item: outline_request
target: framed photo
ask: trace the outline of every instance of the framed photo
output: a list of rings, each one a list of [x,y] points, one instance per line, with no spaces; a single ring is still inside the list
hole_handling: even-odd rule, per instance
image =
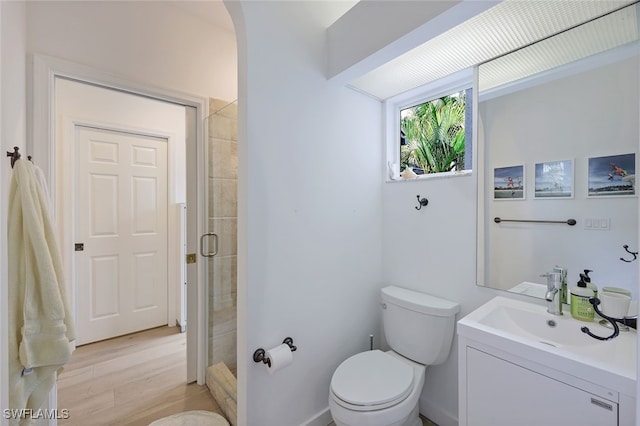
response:
[[[525,182],[524,165],[519,165],[515,166],[494,168],[494,186],[494,200],[521,200],[525,199]]]
[[[574,194],[574,173],[573,160],[556,161],[539,163],[535,163],[535,179],[534,198],[539,199],[546,199],[573,198]]]
[[[636,166],[635,153],[627,154],[598,157],[593,157],[588,159],[588,197],[633,196],[636,194],[635,189],[635,170]]]

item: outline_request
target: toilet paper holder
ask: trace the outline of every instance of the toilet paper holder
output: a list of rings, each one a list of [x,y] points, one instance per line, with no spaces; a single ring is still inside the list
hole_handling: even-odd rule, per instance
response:
[[[253,357],[254,362],[258,363],[262,362],[271,368],[271,361],[267,355],[265,349],[259,348],[254,352]],[[293,339],[290,337],[286,337],[282,343],[288,345],[292,352],[297,350],[297,347],[293,345]]]

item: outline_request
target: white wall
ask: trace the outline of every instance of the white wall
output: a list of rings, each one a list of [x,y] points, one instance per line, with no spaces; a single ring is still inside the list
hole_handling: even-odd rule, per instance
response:
[[[268,426],[299,425],[311,420],[317,413],[326,414],[330,379],[335,368],[348,356],[368,348],[368,336],[372,333],[378,336],[379,289],[382,285],[381,250],[382,209],[381,186],[381,103],[326,81],[323,73],[326,48],[325,27],[318,19],[324,12],[321,2],[248,2],[229,5],[238,36],[240,66],[239,89],[239,244],[238,310],[240,317],[246,312],[245,328],[239,322],[239,387],[246,390],[246,406],[240,393],[239,424]],[[267,348],[280,344],[285,336],[292,336],[298,348],[292,365],[271,375],[264,366],[251,361],[251,354],[260,347]]]
[[[26,134],[26,80],[25,65],[26,27],[24,2],[4,2],[0,3],[0,94],[0,133],[2,162],[0,160],[0,314],[0,372],[0,378],[8,378],[7,348],[8,335],[7,330],[7,260],[6,230],[7,216],[7,201],[11,166],[5,155],[5,151],[12,151],[13,146],[24,147]],[[0,409],[8,408],[8,380],[0,380]],[[8,424],[7,420],[1,415],[0,424]]]
[[[495,295],[494,291],[476,286],[476,170],[472,175],[404,182],[400,181],[383,183],[383,279],[386,284],[392,284],[420,291],[460,303],[462,309],[455,319],[459,319]],[[458,396],[457,373],[457,345],[455,340],[449,357],[442,365],[427,367],[425,385],[420,402],[420,412],[441,426],[457,425]],[[417,204],[416,195],[428,198],[429,204],[418,212],[415,208]]]
[[[203,97],[212,97],[232,101],[237,97],[237,59],[234,33],[214,27],[204,20],[186,13],[171,2],[147,1],[114,2],[110,1],[28,1],[27,6],[28,31],[27,46],[28,52],[48,55],[75,62],[137,82]]]

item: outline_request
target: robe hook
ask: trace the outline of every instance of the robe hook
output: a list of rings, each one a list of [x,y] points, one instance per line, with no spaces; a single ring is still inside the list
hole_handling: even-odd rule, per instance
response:
[[[14,150],[13,152],[9,151],[6,152],[7,157],[11,157],[11,167],[13,168],[16,161],[21,158],[21,154],[19,152],[19,147],[15,146],[14,145]]]
[[[638,259],[637,258],[638,253],[637,251],[635,252],[629,250],[629,246],[625,244],[623,247],[627,253],[631,254],[633,257],[633,259],[629,260],[627,260],[622,257],[620,257],[620,260],[624,262],[630,263]]]
[[[417,195],[417,199],[419,204],[420,205],[415,207],[416,210],[421,210],[421,208],[427,206],[428,204],[428,199],[426,198],[420,198],[420,195]]]

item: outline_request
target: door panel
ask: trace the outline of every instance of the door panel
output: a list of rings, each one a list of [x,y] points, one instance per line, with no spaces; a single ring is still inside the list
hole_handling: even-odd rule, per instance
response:
[[[120,131],[77,126],[75,134],[75,144],[77,153],[75,231],[77,242],[84,243],[84,251],[77,253],[76,281],[78,285],[78,301],[89,300],[88,304],[78,303],[78,344],[84,344],[167,324],[167,140]]]
[[[111,284],[117,282],[119,274],[119,260],[118,256],[94,256],[90,258],[90,279],[91,287],[90,291],[91,297],[90,301],[91,309],[89,319],[96,320],[111,317],[117,315],[119,311],[119,306],[117,289]]]

